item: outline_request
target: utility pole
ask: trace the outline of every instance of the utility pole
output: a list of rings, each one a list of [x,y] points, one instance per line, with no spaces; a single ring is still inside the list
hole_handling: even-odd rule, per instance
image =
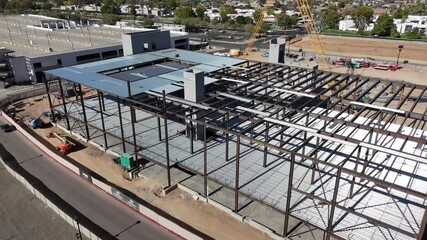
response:
[[[8,27],[8,31],[10,40],[10,44],[13,44],[11,33],[10,29]]]
[[[31,42],[30,42],[28,33],[29,32],[25,31],[28,43],[28,46],[31,46]]]
[[[88,33],[90,46],[92,46],[91,38],[91,34],[90,33],[89,26],[87,29]]]
[[[45,36],[47,37],[48,47],[48,51],[51,52],[50,38],[50,35],[48,34]]]
[[[398,47],[399,53],[398,51],[397,64],[399,64],[399,60],[401,52],[404,47],[404,45],[399,45]]]

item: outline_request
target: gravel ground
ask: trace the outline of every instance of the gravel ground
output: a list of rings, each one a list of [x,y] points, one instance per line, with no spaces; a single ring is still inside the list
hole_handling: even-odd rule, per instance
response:
[[[65,240],[76,239],[75,235],[77,231],[46,205],[29,191],[5,169],[3,165],[0,165],[0,236],[0,240],[23,240],[32,239],[36,240],[40,239],[49,240]]]

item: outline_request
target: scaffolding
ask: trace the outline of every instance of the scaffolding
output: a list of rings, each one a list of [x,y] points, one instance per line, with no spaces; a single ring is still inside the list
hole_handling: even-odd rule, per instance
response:
[[[167,172],[167,183],[171,185],[170,168],[184,169],[203,177],[203,196],[209,199],[208,179],[234,191],[234,212],[239,211],[239,195],[262,202],[285,214],[282,236],[291,236],[294,228],[290,223],[291,218],[323,230],[325,240],[334,237],[344,239],[425,239],[426,214],[427,132],[427,119],[426,86],[297,68],[278,64],[244,61],[231,66],[215,67],[205,73],[205,78],[213,79],[205,88],[205,100],[197,103],[183,99],[182,82],[137,93],[129,81],[123,80],[127,94],[121,96],[102,88],[75,81],[58,72],[48,72],[58,81],[46,81],[46,88],[52,112],[61,112],[64,117],[59,124],[71,131],[80,133],[84,138],[97,142],[105,148],[135,154],[136,161],[149,161],[164,167]],[[148,66],[160,66],[170,62],[188,67],[198,65],[192,60],[185,60],[184,52],[148,62]],[[126,66],[108,71],[125,72],[138,67]],[[67,88],[77,89],[75,96],[66,96]],[[50,92],[50,86],[57,83],[59,92]],[[196,131],[203,131],[202,138],[197,138]]]

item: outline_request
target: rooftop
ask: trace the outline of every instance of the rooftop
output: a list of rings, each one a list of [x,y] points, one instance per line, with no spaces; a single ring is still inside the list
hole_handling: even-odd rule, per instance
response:
[[[131,95],[133,96],[162,86],[168,89],[182,88],[182,79],[185,71],[191,70],[208,72],[212,72],[220,69],[224,67],[230,67],[245,62],[245,60],[217,56],[200,53],[177,49],[167,49],[154,52],[139,54],[90,63],[46,71],[46,73],[85,85],[90,87],[97,88],[105,92],[122,97],[129,97],[128,84],[131,84]],[[216,80],[212,78],[207,78],[205,83],[210,83]]]
[[[135,32],[141,31],[145,29],[122,28],[101,26],[94,26],[75,29],[63,29],[52,31],[45,29],[35,28],[31,26],[36,26],[40,27],[42,21],[46,22],[63,21],[64,20],[32,15],[14,15],[6,16],[2,15],[0,18],[0,24],[4,27],[0,29],[0,47],[5,47],[15,51],[15,56],[22,56],[35,57],[77,50],[91,49],[97,47],[119,45],[122,40],[122,33]],[[48,51],[50,46],[53,52]]]

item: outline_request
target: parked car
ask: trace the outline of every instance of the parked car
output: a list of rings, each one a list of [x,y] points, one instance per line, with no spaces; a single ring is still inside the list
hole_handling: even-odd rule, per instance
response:
[[[5,125],[0,125],[0,129],[4,132],[10,132],[15,130],[15,127],[13,125],[7,124],[3,124]]]

